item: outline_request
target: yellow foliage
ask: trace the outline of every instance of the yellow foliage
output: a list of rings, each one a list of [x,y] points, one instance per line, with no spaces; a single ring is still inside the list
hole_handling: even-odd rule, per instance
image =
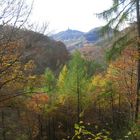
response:
[[[62,70],[59,75],[57,85],[59,88],[63,87],[64,85],[67,74],[68,70],[66,65],[65,64]]]
[[[102,74],[99,74],[95,76],[94,77],[92,81],[92,85],[98,87],[104,87],[106,85],[106,81],[105,76],[104,78]]]

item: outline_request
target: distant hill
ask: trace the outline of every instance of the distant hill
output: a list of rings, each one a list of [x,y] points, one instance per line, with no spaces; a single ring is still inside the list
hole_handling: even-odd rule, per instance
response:
[[[58,40],[61,41],[59,40],[64,41],[73,40],[81,38],[82,35],[83,37],[84,33],[85,32],[80,32],[82,31],[68,29],[68,30],[60,32],[56,34],[55,33],[52,37],[56,40]]]
[[[102,27],[98,27],[93,29],[92,29],[88,32],[85,33],[77,30],[73,30],[69,29],[65,31],[60,32],[51,36],[53,39],[61,41],[64,43],[69,51],[73,51],[73,50],[81,48],[88,44],[93,45],[101,42],[105,39],[101,36],[100,31]]]
[[[84,34],[84,36],[87,42],[91,43],[95,43],[100,40],[101,40],[102,37],[101,37],[100,33],[101,27],[96,27],[98,28],[95,28]]]
[[[52,38],[58,41],[62,41],[66,46],[69,51],[71,51],[77,48],[81,48],[84,42],[85,42],[84,33],[85,32],[80,32],[82,31],[68,29],[68,30],[60,32],[51,36]]]

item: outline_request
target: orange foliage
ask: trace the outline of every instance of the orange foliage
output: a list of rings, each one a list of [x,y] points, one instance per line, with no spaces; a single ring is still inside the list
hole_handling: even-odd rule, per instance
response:
[[[107,70],[107,73],[99,74],[95,76],[94,77],[91,83],[90,89],[92,89],[93,87],[94,93],[93,95],[95,99],[96,98],[105,93],[112,93],[112,96],[114,96],[114,103],[123,102],[127,103],[131,106],[132,110],[135,110],[136,100],[137,96],[136,92],[137,78],[137,60],[138,56],[136,48],[128,47],[122,53],[120,57],[116,60],[111,62]],[[96,95],[95,93],[96,91]]]
[[[120,95],[127,100],[128,103],[130,103],[130,105],[134,107],[136,102],[136,95],[137,71],[137,60],[138,56],[137,51],[136,49],[131,47],[132,48],[126,48],[122,53],[121,57],[119,57],[116,61],[112,62],[110,66],[109,67],[107,75],[106,75],[109,80],[112,81],[112,82],[114,86],[113,86]]]
[[[24,74],[28,72],[29,72],[29,68],[30,70],[34,68],[34,66],[33,62],[30,61],[29,63],[25,64],[23,64],[22,59],[23,54],[24,46],[21,40],[18,41],[13,41],[6,43],[2,45],[1,44],[0,51],[0,90],[4,87],[5,89],[9,87],[9,86],[17,81],[19,82],[27,77],[27,75],[25,76]],[[22,85],[23,85],[23,82],[19,83]],[[12,90],[14,88],[13,84],[12,86]],[[28,66],[28,70],[26,69]],[[16,87],[18,87],[17,85]]]
[[[32,95],[31,100],[30,98],[27,102],[27,107],[28,109],[36,112],[37,113],[42,113],[42,110],[44,113],[45,106],[46,106],[48,102],[48,98],[49,99],[47,94],[43,93],[37,93],[39,94]]]

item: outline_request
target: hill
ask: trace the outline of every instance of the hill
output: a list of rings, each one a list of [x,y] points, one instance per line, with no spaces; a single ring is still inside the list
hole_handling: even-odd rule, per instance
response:
[[[101,27],[97,27],[97,28],[92,29],[88,32],[84,34],[84,36],[87,42],[91,43],[95,43],[101,39],[102,38],[100,34]]]
[[[35,73],[43,73],[46,68],[48,67],[52,70],[56,72],[58,72],[60,67],[65,64],[68,59],[69,55],[65,45],[62,42],[51,39],[49,37],[42,34],[31,31],[24,31],[23,33],[25,46],[24,55],[24,60],[27,61],[31,59],[34,60],[34,61],[36,65]]]
[[[62,41],[66,46],[69,51],[71,51],[77,48],[81,48],[83,43],[85,42],[84,33],[85,32],[80,32],[82,31],[68,29],[68,30],[60,32],[51,36],[52,38],[58,41]]]
[[[63,31],[53,35],[52,37],[56,40],[66,41],[70,40],[74,40],[79,38],[84,35],[84,32],[80,32],[82,31],[67,29],[69,30]]]
[[[91,44],[94,45],[98,43],[98,44],[104,42],[105,38],[101,36],[100,31],[102,27],[98,27],[93,29],[92,29],[89,31],[85,33],[77,30],[73,30],[69,29],[65,31],[60,32],[51,36],[54,39],[60,41],[62,41],[66,46],[69,51],[73,51],[73,50],[81,48],[88,44],[90,44],[91,47]]]
[[[69,57],[69,54],[63,42],[57,41],[54,40],[49,37],[34,31],[23,29],[17,29],[10,26],[0,26],[1,36],[0,34],[0,39],[3,38],[5,38],[5,42],[6,44],[9,38],[7,37],[11,37],[9,41],[15,41],[20,40],[22,43],[22,47],[21,45],[20,49],[22,52],[22,60],[24,64],[30,60],[33,60],[36,66],[35,71],[33,71],[37,74],[41,74],[44,73],[45,69],[48,67],[55,72],[58,72],[60,67],[61,67],[65,64]]]

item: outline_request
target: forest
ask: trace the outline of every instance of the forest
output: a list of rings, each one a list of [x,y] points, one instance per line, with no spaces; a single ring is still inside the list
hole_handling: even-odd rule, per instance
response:
[[[100,37],[105,36],[105,40],[101,42],[104,46],[104,53],[100,52],[103,60],[93,59],[83,54],[77,49],[70,53],[66,48],[65,44],[59,41],[56,41],[43,34],[45,27],[37,31],[30,25],[27,29],[28,19],[32,11],[33,2],[30,6],[26,4],[24,0],[0,0],[0,86],[0,140],[140,140],[140,6],[139,0],[112,0],[112,7],[100,13],[97,13],[97,17],[106,20],[107,24],[103,26],[100,32]],[[95,51],[98,46],[95,46]]]

